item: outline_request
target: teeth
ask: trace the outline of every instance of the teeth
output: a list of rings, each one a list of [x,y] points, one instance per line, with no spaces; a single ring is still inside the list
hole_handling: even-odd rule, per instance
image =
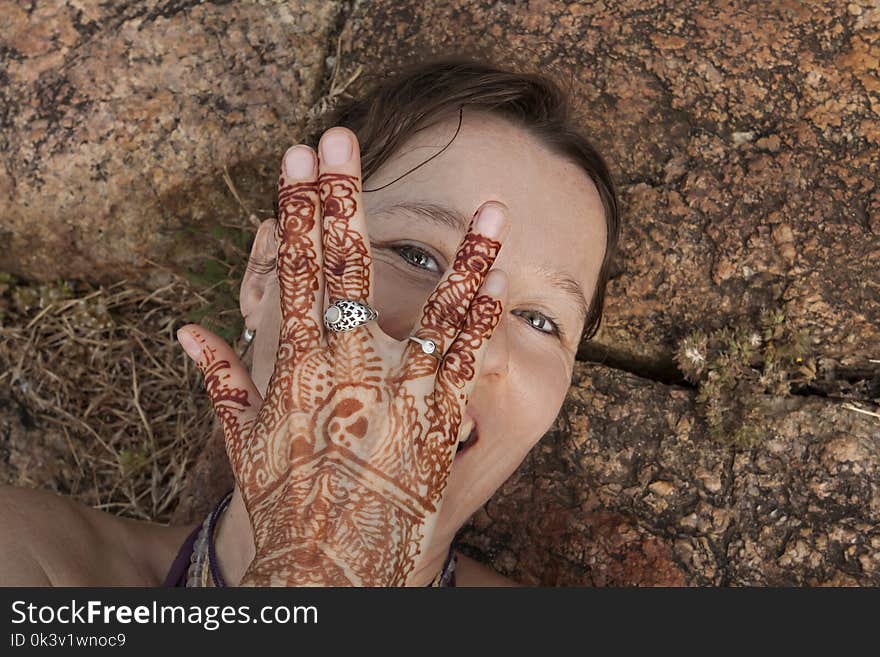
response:
[[[471,425],[469,429],[461,434],[458,442],[461,444],[467,442],[467,441],[473,432],[474,428],[474,425]]]

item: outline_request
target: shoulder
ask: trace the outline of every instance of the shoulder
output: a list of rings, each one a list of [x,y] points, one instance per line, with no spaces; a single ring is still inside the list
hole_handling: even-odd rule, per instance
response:
[[[64,497],[44,491],[4,486],[0,488],[0,585],[75,586],[150,586],[160,584],[163,576],[162,568],[170,564],[174,556],[175,546],[185,538],[189,528],[172,528],[120,518],[91,508]]]
[[[455,571],[457,587],[517,587],[521,585],[497,572],[491,568],[457,551],[455,552],[457,558]]]

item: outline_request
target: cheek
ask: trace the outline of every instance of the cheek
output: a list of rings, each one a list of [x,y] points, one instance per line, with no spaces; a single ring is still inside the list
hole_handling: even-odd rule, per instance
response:
[[[390,264],[374,261],[374,280],[373,295],[375,308],[379,313],[378,325],[388,335],[398,340],[405,340],[411,333],[413,327],[417,324],[422,307],[433,289],[430,284],[405,280]]]
[[[514,437],[515,447],[511,451],[521,461],[546,432],[552,427],[567,393],[570,383],[569,369],[563,359],[535,349],[524,350],[518,355],[511,353],[513,360],[509,378],[510,389],[510,399],[517,400],[509,405],[509,411],[504,414],[509,436]],[[518,462],[512,468],[518,467]]]
[[[475,398],[478,405],[482,404],[483,413],[488,415],[486,433],[470,454],[478,458],[463,459],[453,467],[450,479],[448,496],[442,510],[444,527],[454,534],[478,508],[485,504],[503,483],[516,471],[533,447],[553,425],[568,390],[570,382],[568,367],[563,358],[553,356],[545,350],[532,346],[525,348],[522,343],[518,347],[511,345],[509,369],[504,381],[499,381],[492,395],[488,386],[481,389],[479,383]]]

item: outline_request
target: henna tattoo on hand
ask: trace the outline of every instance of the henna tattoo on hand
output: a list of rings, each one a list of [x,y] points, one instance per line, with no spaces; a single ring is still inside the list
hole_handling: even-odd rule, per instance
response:
[[[390,362],[381,355],[369,326],[338,334],[325,333],[321,324],[324,285],[329,298],[369,299],[371,281],[371,258],[360,205],[360,182],[356,176],[323,172],[316,182],[291,182],[279,177],[278,272],[281,295],[282,330],[274,370],[258,414],[246,390],[228,383],[229,362],[213,358],[211,348],[204,348],[201,366],[214,407],[223,424],[228,455],[253,527],[256,555],[241,584],[249,585],[404,585],[431,535],[450,470],[470,386],[477,375],[477,355],[498,324],[502,312],[500,300],[477,293],[502,244],[468,230],[450,270],[426,302],[417,334],[435,341],[445,355],[442,364],[419,349],[404,348],[404,362]]]
[[[197,331],[190,331],[201,346],[201,357],[197,364],[202,372],[206,389],[210,397],[215,414],[221,423],[227,436],[234,436],[238,439],[249,432],[254,419],[245,420],[250,414],[246,412],[254,407],[254,402],[248,390],[235,384],[231,375],[232,369],[230,361],[218,357],[217,350],[207,342],[203,335]]]

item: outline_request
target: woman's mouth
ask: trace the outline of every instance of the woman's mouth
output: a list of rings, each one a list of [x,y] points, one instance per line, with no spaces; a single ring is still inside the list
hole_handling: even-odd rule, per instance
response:
[[[465,440],[458,443],[457,450],[456,458],[461,453],[470,447],[477,442],[479,436],[476,425],[471,429],[471,430],[468,436]]]

